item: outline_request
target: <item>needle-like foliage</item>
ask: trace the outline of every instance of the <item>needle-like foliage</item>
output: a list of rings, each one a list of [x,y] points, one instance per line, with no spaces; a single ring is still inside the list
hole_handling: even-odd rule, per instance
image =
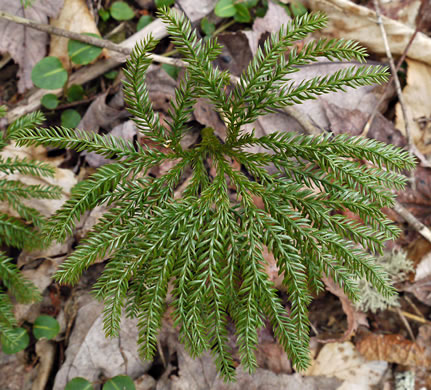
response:
[[[105,301],[104,325],[107,335],[118,335],[122,310],[139,319],[139,343],[142,355],[149,360],[157,350],[157,336],[169,300],[181,339],[193,357],[210,349],[222,374],[229,380],[234,378],[234,360],[227,328],[234,325],[237,348],[242,366],[251,372],[256,368],[255,353],[259,330],[268,319],[277,338],[298,369],[306,368],[309,361],[308,343],[309,335],[307,308],[313,293],[323,289],[322,276],[331,276],[353,300],[357,298],[357,278],[366,278],[381,294],[388,296],[394,293],[385,273],[375,262],[372,253],[381,251],[385,240],[394,238],[399,231],[381,210],[394,202],[393,189],[402,189],[406,181],[399,171],[413,168],[414,162],[408,153],[393,146],[365,138],[342,135],[311,136],[277,132],[261,137],[244,132],[244,125],[277,108],[311,99],[325,93],[385,82],[388,76],[387,69],[379,66],[352,66],[337,72],[296,83],[289,81],[289,75],[297,70],[297,66],[311,63],[321,56],[331,60],[364,61],[366,51],[353,41],[335,40],[314,41],[297,51],[294,42],[325,26],[326,18],[323,14],[307,14],[284,26],[264,44],[229,94],[230,74],[213,67],[212,62],[222,50],[216,39],[200,41],[185,16],[173,10],[163,9],[158,15],[166,24],[173,42],[188,66],[178,88],[165,127],[152,109],[145,83],[145,73],[151,62],[149,52],[157,44],[151,37],[136,46],[125,68],[124,94],[138,128],[153,146],[137,146],[120,139],[62,128],[27,128],[17,132],[19,145],[41,144],[95,152],[115,160],[78,185],[70,198],[48,223],[47,233],[50,239],[63,240],[72,233],[81,215],[97,205],[106,204],[112,206],[55,275],[59,282],[76,283],[84,271],[97,260],[110,257],[105,269],[95,286],[96,295]],[[202,130],[199,145],[185,150],[180,141],[188,130],[187,124],[197,97],[208,99],[226,123],[227,137],[221,141],[209,127]],[[289,305],[282,300],[266,272],[265,250],[272,254],[288,291]],[[155,179],[147,175],[149,169],[166,162],[173,166],[168,172]],[[190,166],[192,175],[179,199],[174,193]],[[252,154],[246,150],[253,146],[260,146],[265,152]],[[270,175],[266,168],[272,164],[278,172]],[[346,216],[341,211],[357,214],[357,220]],[[234,168],[233,160],[242,165],[242,171]]]
[[[39,247],[43,241],[40,231],[41,226],[45,222],[43,217],[37,210],[24,204],[22,200],[31,199],[51,199],[60,197],[61,193],[60,188],[48,185],[27,185],[20,181],[10,179],[9,175],[16,173],[36,177],[52,177],[55,171],[49,164],[23,158],[5,158],[0,156],[0,201],[10,209],[14,211],[16,217],[0,212],[0,245],[21,249],[25,248],[29,249]],[[36,287],[22,276],[18,268],[4,252],[0,252],[0,335],[13,346],[15,334],[12,330],[17,325],[13,313],[12,303],[7,292],[13,295],[18,302],[29,303],[39,299],[40,295]],[[42,124],[44,117],[40,112],[36,112],[17,119],[4,131],[0,138],[0,151],[5,148],[12,134],[24,128],[33,129]],[[0,117],[5,115],[5,106],[0,106]]]

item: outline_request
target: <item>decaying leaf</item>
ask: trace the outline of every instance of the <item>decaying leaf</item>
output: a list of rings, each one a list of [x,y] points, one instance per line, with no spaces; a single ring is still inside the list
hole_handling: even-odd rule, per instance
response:
[[[64,6],[58,17],[50,21],[52,26],[79,33],[91,33],[101,36],[94,19],[88,8],[85,0],[64,0]],[[58,57],[66,69],[71,69],[72,65],[68,53],[68,39],[60,36],[53,35],[51,39],[50,50],[49,56],[53,56]],[[103,55],[107,55],[106,49],[103,50]]]
[[[358,351],[366,358],[369,360],[383,360],[389,362],[410,366],[431,367],[431,360],[430,337],[426,341],[428,346],[419,340],[416,342],[409,340],[398,334],[370,334],[360,340],[357,344]]]
[[[336,389],[341,390],[370,390],[372,385],[378,384],[387,368],[388,364],[384,361],[366,361],[359,353],[351,342],[345,342],[343,343],[334,343],[326,344],[319,353],[317,359],[313,361],[311,367],[306,371],[305,375],[323,375],[329,377],[335,377],[343,381],[342,385]]]
[[[33,66],[45,56],[48,42],[48,34],[46,33],[31,29],[19,24],[0,19],[0,52],[9,52],[14,61],[20,65],[18,73],[18,91],[21,93],[33,86],[31,78],[31,73]],[[22,17],[46,24],[48,21],[48,17],[53,17],[57,15],[63,5],[63,0],[34,0],[31,5],[25,8],[19,0],[0,0],[0,10]]]

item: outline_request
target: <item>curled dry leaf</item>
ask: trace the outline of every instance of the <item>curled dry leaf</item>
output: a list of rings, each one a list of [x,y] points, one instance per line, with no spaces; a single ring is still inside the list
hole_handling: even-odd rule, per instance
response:
[[[341,390],[369,390],[373,385],[377,385],[380,381],[388,366],[387,362],[383,361],[366,361],[359,353],[351,342],[346,342],[342,343],[332,343],[324,345],[320,352],[316,360],[313,361],[311,366],[305,373],[305,375],[321,375],[329,377],[335,377],[343,381],[342,385],[336,389]]]
[[[20,65],[18,73],[18,91],[21,93],[33,86],[31,78],[31,73],[33,66],[45,56],[48,42],[48,34],[46,33],[31,29],[19,24],[0,19],[0,52],[8,52],[16,63]],[[20,0],[0,0],[0,10],[7,12],[14,15],[26,18],[43,23],[48,23],[48,18],[56,16],[63,5],[63,0],[34,0],[30,6],[24,8]]]
[[[416,342],[409,340],[398,334],[369,334],[357,342],[357,346],[358,350],[363,356],[369,360],[383,360],[391,363],[395,363],[410,366],[431,368],[431,333],[425,329],[422,331],[424,336]],[[427,332],[428,337],[425,336]]]
[[[79,33],[92,33],[100,36],[100,33],[95,22],[93,17],[88,8],[85,0],[64,0],[64,5],[58,17],[50,21],[52,26]],[[50,50],[49,56],[54,56],[59,58],[66,70],[69,70],[73,67],[68,54],[68,39],[60,36],[53,35],[51,39]],[[108,54],[105,48],[102,52],[105,57]]]
[[[340,299],[344,313],[346,314],[348,326],[346,330],[342,336],[338,339],[331,339],[320,340],[318,341],[328,343],[331,342],[342,342],[348,340],[356,331],[359,325],[363,325],[368,327],[368,322],[364,313],[357,311],[353,305],[344,292],[342,288],[335,284],[331,278],[326,277],[322,278],[322,279],[325,284],[328,291],[335,295]]]

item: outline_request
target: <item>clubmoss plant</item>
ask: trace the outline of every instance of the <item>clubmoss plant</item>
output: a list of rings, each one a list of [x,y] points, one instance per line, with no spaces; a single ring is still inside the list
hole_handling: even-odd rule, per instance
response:
[[[62,191],[58,187],[46,185],[27,185],[20,181],[14,180],[8,180],[8,175],[16,173],[38,177],[48,177],[54,175],[54,169],[48,164],[32,160],[16,158],[6,158],[0,157],[0,201],[7,205],[10,210],[14,210],[19,217],[14,217],[0,211],[0,241],[2,246],[31,249],[40,246],[44,241],[39,231],[45,219],[36,209],[24,205],[23,200],[35,198],[40,199],[51,199],[60,197]],[[11,258],[0,250],[0,335],[9,345],[13,345],[15,334],[12,329],[17,325],[13,313],[13,305],[7,292],[12,294],[18,302],[27,303],[38,300],[40,295],[36,287],[29,281],[23,277]],[[41,125],[44,119],[40,111],[19,118],[9,126],[0,137],[0,151],[5,148],[11,135],[22,128],[31,129]],[[4,116],[6,111],[4,106],[0,106],[0,117]]]
[[[242,366],[252,372],[256,366],[255,353],[259,331],[268,319],[276,337],[298,369],[308,366],[309,323],[307,309],[313,293],[323,290],[322,275],[330,275],[353,301],[358,298],[357,278],[366,278],[382,295],[389,296],[394,292],[384,271],[375,262],[371,252],[381,252],[384,241],[397,236],[399,230],[382,212],[382,207],[394,205],[393,188],[402,189],[406,181],[399,171],[414,167],[414,161],[407,152],[371,139],[341,135],[311,136],[277,132],[261,137],[243,130],[244,125],[255,121],[260,115],[330,92],[385,82],[388,76],[387,69],[379,66],[354,66],[298,83],[289,81],[289,75],[297,70],[297,66],[314,62],[319,57],[335,60],[364,60],[366,51],[353,41],[320,39],[307,44],[299,51],[292,45],[325,25],[326,17],[320,13],[304,15],[283,27],[265,43],[229,93],[227,88],[231,82],[230,74],[213,67],[212,62],[222,51],[216,39],[199,40],[186,17],[174,10],[162,9],[158,16],[165,22],[173,42],[188,66],[178,88],[165,127],[152,109],[145,83],[145,73],[151,62],[149,54],[157,42],[150,37],[135,47],[125,69],[124,96],[139,130],[152,145],[134,145],[122,139],[59,127],[23,129],[16,134],[19,145],[40,144],[95,152],[117,161],[102,167],[88,179],[76,185],[71,197],[47,224],[47,238],[61,241],[73,233],[76,223],[84,212],[102,204],[112,206],[55,275],[59,282],[75,284],[86,269],[97,260],[109,255],[106,268],[94,287],[97,296],[105,301],[104,328],[107,335],[118,335],[122,310],[126,306],[128,315],[138,318],[140,352],[150,360],[157,349],[157,337],[167,305],[168,286],[172,287],[173,316],[182,340],[192,357],[210,349],[221,372],[229,381],[235,377],[233,352],[229,346],[227,325],[234,324],[237,349]],[[197,98],[206,98],[223,119],[227,129],[227,136],[222,142],[210,128],[202,129],[200,144],[186,150],[179,143],[188,130],[187,123]],[[285,306],[265,271],[265,248],[273,254],[288,291],[289,305]],[[166,162],[175,163],[168,172],[156,178],[145,175],[149,169]],[[189,166],[193,173],[181,197],[177,199],[174,193]],[[261,146],[266,152],[251,153],[246,150],[251,146]],[[344,209],[356,214],[362,222],[342,215]],[[279,171],[269,174],[265,167],[272,164]],[[233,169],[233,160],[241,164],[243,171]]]

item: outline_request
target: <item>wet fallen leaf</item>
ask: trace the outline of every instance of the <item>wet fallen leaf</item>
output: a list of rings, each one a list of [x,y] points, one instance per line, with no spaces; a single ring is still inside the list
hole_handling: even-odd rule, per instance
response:
[[[21,93],[33,86],[31,78],[31,73],[33,66],[45,56],[48,40],[48,34],[46,33],[31,29],[22,25],[0,19],[0,52],[9,52],[14,61],[20,65],[18,73],[18,91]],[[48,23],[48,18],[56,16],[63,5],[63,0],[33,0],[31,6],[23,7],[20,1],[16,0],[2,0],[0,3],[0,10],[7,12],[14,15],[30,19],[44,24]]]
[[[50,21],[52,26],[79,33],[92,33],[100,36],[100,33],[95,22],[93,17],[88,8],[85,0],[64,0],[64,5],[58,17]],[[54,56],[59,58],[66,70],[70,70],[72,66],[68,53],[67,47],[69,39],[62,37],[53,35],[51,39],[49,56]],[[106,56],[108,52],[104,48],[102,55]]]
[[[332,343],[324,345],[317,357],[312,363],[311,367],[306,371],[305,375],[323,375],[329,377],[335,377],[343,381],[342,385],[336,389],[341,390],[370,390],[372,385],[377,385],[380,381],[388,366],[387,362],[383,361],[366,361],[359,353],[351,342],[345,342],[343,343]]]
[[[363,356],[369,360],[383,360],[391,363],[395,363],[410,366],[431,367],[431,350],[416,342],[409,340],[398,334],[389,334],[385,335],[381,334],[373,334],[371,333],[358,341],[357,346],[358,350]],[[428,346],[431,345],[429,339],[428,341]]]

